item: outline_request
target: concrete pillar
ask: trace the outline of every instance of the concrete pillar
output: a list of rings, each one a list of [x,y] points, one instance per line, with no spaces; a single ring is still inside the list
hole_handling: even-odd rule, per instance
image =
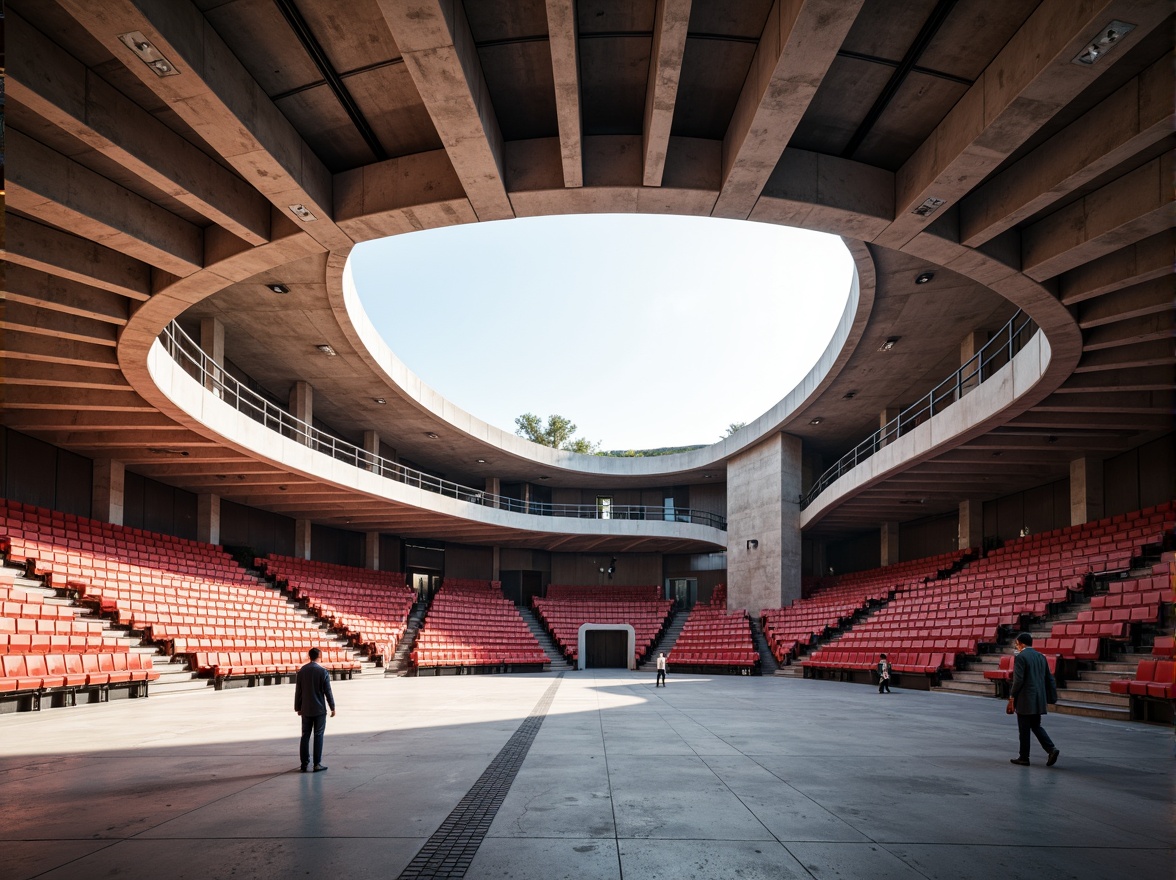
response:
[[[887,425],[901,413],[901,407],[887,407],[880,412],[879,417],[879,427],[883,434],[880,441],[880,446],[885,446],[897,439],[897,433],[886,434]]]
[[[981,548],[983,543],[983,505],[981,501],[970,499],[965,499],[959,503],[958,549]]]
[[[311,559],[312,545],[312,525],[310,520],[298,519],[295,522],[295,541],[294,556],[298,558],[307,559]]]
[[[309,425],[313,424],[313,387],[304,381],[296,381],[291,389],[289,400],[289,410],[294,417]],[[303,428],[295,438],[303,444],[310,445],[309,440]]]
[[[799,438],[780,433],[772,436],[728,461],[728,607],[758,613],[761,609],[779,607],[801,596],[802,547],[799,526],[799,504],[802,444]]]
[[[92,475],[92,498],[91,515],[95,519],[117,525],[124,524],[125,482],[125,466],[123,462],[110,459],[94,459]]]
[[[197,540],[212,544],[220,544],[220,496],[208,493],[203,493],[197,495]]]
[[[222,322],[216,317],[200,319],[200,347],[211,362],[210,375],[206,375],[204,381],[206,387],[219,397],[223,397],[223,389],[221,384],[225,362],[224,328]]]
[[[970,362],[988,341],[989,335],[987,331],[980,330],[967,334],[961,343],[960,354],[960,361],[961,367],[966,367],[960,389],[961,397],[979,385],[982,378],[979,372],[979,361]],[[974,376],[968,379],[967,374],[975,372]]]
[[[500,483],[500,479],[496,477],[488,477],[484,479],[484,494],[485,492],[484,505],[496,508],[500,506],[498,499],[501,490]],[[495,551],[497,561],[497,548]]]
[[[363,433],[363,441],[362,445],[365,452],[369,454],[372,458],[367,468],[374,472],[378,472],[378,465],[377,461],[380,455],[380,437],[378,432],[374,430],[365,430]]]
[[[380,570],[380,545],[381,533],[377,531],[365,532],[365,567],[370,570],[376,571]]]
[[[898,522],[883,522],[880,531],[881,545],[880,562],[883,567],[899,562],[899,534],[900,528]]]
[[[1070,525],[1078,525],[1102,518],[1104,514],[1103,465],[1101,460],[1088,457],[1070,461]]]

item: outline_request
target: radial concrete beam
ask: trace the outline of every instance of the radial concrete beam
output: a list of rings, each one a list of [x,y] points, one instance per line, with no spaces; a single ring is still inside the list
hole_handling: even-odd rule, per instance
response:
[[[1161,314],[1172,310],[1176,301],[1176,278],[1171,275],[1110,293],[1091,301],[1080,304],[1077,309],[1079,326],[1085,329],[1152,314]]]
[[[5,386],[5,407],[35,409],[100,410],[116,412],[150,412],[155,409],[131,390],[88,390],[80,392],[75,389],[50,388],[23,386]]]
[[[114,345],[83,342],[30,332],[20,332],[20,328],[7,328],[3,335],[3,359],[8,360],[36,360],[51,363],[74,364],[85,366],[99,366],[115,371],[119,366]]]
[[[84,0],[60,0],[60,5],[154,95],[169,107],[252,186],[287,216],[294,216],[290,206],[300,205],[315,219],[299,220],[303,230],[328,249],[347,249],[354,243],[332,222],[331,174],[203,16],[191,0],[109,0],[100,4]],[[139,32],[178,70],[177,75],[159,76],[119,39],[120,34]]]
[[[1135,345],[1155,340],[1172,340],[1176,335],[1176,313],[1171,308],[1156,314],[1151,314],[1093,328],[1084,334],[1084,351],[1093,352],[1101,349]]]
[[[1176,372],[1171,367],[1160,366],[1118,370],[1113,372],[1105,372],[1078,374],[1072,376],[1054,392],[1055,395],[1097,393],[1101,392],[1116,393],[1123,391],[1165,391],[1176,387]]]
[[[128,300],[123,296],[68,279],[60,278],[45,272],[30,269],[13,263],[8,267],[5,282],[5,295],[9,302],[22,302],[42,308],[124,326],[128,318]]]
[[[152,269],[143,262],[88,240],[12,214],[6,217],[4,249],[0,253],[8,262],[46,272],[59,277],[75,280],[140,301],[148,299],[151,293]]]
[[[119,371],[104,369],[96,367],[84,367],[40,361],[24,360],[14,360],[3,365],[3,381],[10,385],[35,385],[40,386],[103,389],[118,388],[129,389],[129,384]]]
[[[578,43],[575,0],[546,0],[546,9],[562,164],[565,187],[574,188],[583,186],[582,129]]]
[[[109,323],[75,315],[68,315],[35,307],[24,302],[8,301],[0,318],[0,328],[7,330],[47,336],[62,340],[81,342],[113,347],[117,344],[118,327]]]
[[[25,430],[60,430],[67,429],[75,433],[85,431],[103,431],[115,428],[124,431],[151,431],[173,426],[180,427],[161,413],[109,413],[101,411],[72,412],[68,411],[27,411],[10,408],[5,414],[6,423]]]
[[[899,249],[973,189],[1037,131],[1093,83],[1106,69],[1165,21],[1170,13],[1169,3],[1146,0],[1044,0],[898,173],[896,179],[896,218],[889,228],[874,240],[876,244]],[[1073,64],[1073,60],[1104,25],[1118,18],[1136,26],[1096,65]]]
[[[379,0],[380,9],[401,52],[404,61],[479,220],[511,219],[514,213],[505,189],[503,170],[503,139],[462,3],[451,0],[420,0],[410,3],[393,0]]]
[[[747,219],[856,17],[864,0],[776,0],[770,11],[723,141],[721,191],[712,213],[716,217]]]
[[[10,12],[6,18],[6,40],[20,47],[7,71],[7,95],[173,198],[253,245],[262,244],[269,238],[270,204],[246,183],[125,96],[19,16]]]
[[[1059,280],[1059,295],[1062,302],[1068,306],[1143,282],[1171,275],[1173,263],[1176,259],[1176,232],[1169,229],[1064,273]]]
[[[1176,207],[1173,203],[1173,161],[1171,153],[1165,153],[1056,212],[1024,228],[1022,232],[1022,272],[1040,282],[1171,228],[1176,220]]]
[[[960,241],[973,248],[1034,215],[1092,180],[1171,135],[1176,119],[1173,102],[1173,52],[1168,54],[1038,148],[966,197],[960,205]]]
[[[643,185],[656,187],[661,185],[670,138],[691,10],[691,0],[658,0],[655,13],[653,45],[647,84],[643,124]]]
[[[1079,374],[1103,371],[1115,371],[1143,367],[1170,365],[1176,363],[1176,346],[1171,338],[1163,338],[1135,344],[1115,346],[1101,349],[1085,351],[1074,373]]]

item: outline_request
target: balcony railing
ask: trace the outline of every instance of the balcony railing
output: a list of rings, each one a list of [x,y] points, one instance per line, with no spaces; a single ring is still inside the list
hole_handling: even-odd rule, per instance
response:
[[[902,410],[897,416],[845,454],[832,466],[826,470],[800,499],[800,509],[804,509],[835,481],[896,439],[944,410],[993,375],[1019,352],[1037,329],[1032,320],[1019,309],[1004,327],[961,367],[913,404]]]
[[[434,476],[376,455],[304,422],[243,384],[215,363],[174,320],[160,336],[161,345],[186,373],[235,410],[274,431],[342,462],[413,487],[469,503],[536,516],[587,519],[634,520],[688,523],[726,530],[726,517],[706,511],[675,507],[630,505],[611,505],[606,511],[596,505],[554,504],[493,494]]]

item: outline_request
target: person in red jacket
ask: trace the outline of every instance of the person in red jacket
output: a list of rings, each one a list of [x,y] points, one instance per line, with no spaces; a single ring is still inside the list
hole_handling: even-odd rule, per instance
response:
[[[300,743],[300,772],[307,772],[310,757],[309,742],[312,732],[314,736],[314,772],[326,771],[327,767],[322,764],[323,741],[328,708],[331,718],[336,714],[329,672],[316,662],[320,656],[319,648],[311,648],[308,653],[309,662],[301,667],[296,676],[294,707],[296,712],[302,718],[302,729]]]

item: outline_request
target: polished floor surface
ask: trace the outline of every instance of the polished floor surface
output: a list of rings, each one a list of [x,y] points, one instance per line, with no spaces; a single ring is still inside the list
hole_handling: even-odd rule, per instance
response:
[[[1173,729],[1053,715],[1045,723],[1062,751],[1058,765],[1047,769],[1035,743],[1032,767],[1012,767],[1017,732],[1000,701],[912,691],[883,695],[866,686],[776,678],[671,676],[668,688],[654,689],[651,675],[610,670],[567,673],[561,680],[541,726],[465,873],[465,877],[552,880],[559,878],[774,878],[1043,878],[1172,878],[1176,855],[1173,815]],[[19,878],[397,878],[441,826],[552,685],[554,675],[396,679],[336,683],[339,715],[328,722],[324,773],[297,773],[297,724],[290,686],[166,696],[0,717],[0,877]]]

